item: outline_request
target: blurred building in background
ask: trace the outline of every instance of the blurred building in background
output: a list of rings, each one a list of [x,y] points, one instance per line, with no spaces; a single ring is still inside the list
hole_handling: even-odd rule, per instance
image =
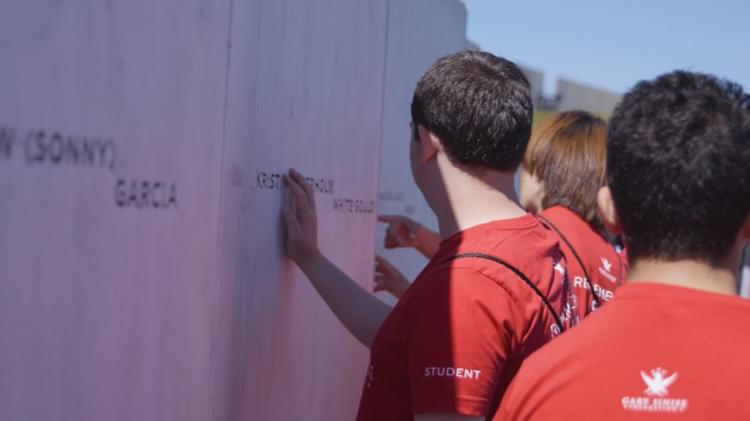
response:
[[[544,72],[522,63],[517,63],[531,84],[531,95],[535,111],[540,113],[544,117],[551,113],[572,110],[584,110],[606,118],[609,116],[621,98],[620,94],[567,78],[557,78],[555,92],[551,94],[545,94],[544,88],[545,76]],[[481,46],[477,43],[467,39],[465,45],[467,50],[482,50]],[[492,52],[502,56],[501,52]]]
[[[621,98],[620,94],[580,82],[564,78],[557,79],[555,93],[547,94],[543,90],[545,76],[543,72],[524,65],[519,65],[529,80],[531,87],[531,93],[535,111],[535,125],[557,112],[573,110],[582,110],[590,112],[604,118],[608,118]]]
[[[558,101],[556,111],[563,111],[577,109],[583,110],[606,117],[610,115],[621,98],[621,95],[599,88],[594,87],[587,84],[566,79],[560,78],[557,82],[557,94]]]

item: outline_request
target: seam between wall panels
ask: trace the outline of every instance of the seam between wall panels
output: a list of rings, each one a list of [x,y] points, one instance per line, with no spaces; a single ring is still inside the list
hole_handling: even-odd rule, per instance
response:
[[[376,210],[375,219],[379,213],[380,205],[380,194],[381,182],[382,162],[383,156],[382,151],[384,142],[385,132],[384,124],[385,120],[386,96],[387,93],[386,88],[389,58],[389,50],[391,17],[390,12],[392,0],[386,1],[385,22],[385,40],[383,52],[384,55],[381,87],[382,93],[381,98],[379,134],[379,141],[377,151],[377,161],[375,179],[375,208]],[[377,237],[376,234],[377,220],[373,222],[372,243],[373,251],[377,252],[377,247],[375,243]],[[369,279],[373,279],[374,273],[374,266],[372,266],[371,273]]]
[[[229,0],[229,6],[224,83],[224,97],[220,138],[221,142],[221,154],[219,166],[218,189],[218,207],[216,225],[216,238],[213,257],[212,279],[213,283],[212,292],[212,305],[211,340],[209,356],[209,376],[210,388],[208,392],[208,403],[209,419],[215,419],[216,399],[216,353],[218,333],[219,291],[220,287],[221,257],[221,247],[223,243],[224,232],[222,222],[224,205],[223,201],[224,195],[224,171],[226,143],[226,129],[228,114],[230,75],[232,46],[234,11],[234,0]]]

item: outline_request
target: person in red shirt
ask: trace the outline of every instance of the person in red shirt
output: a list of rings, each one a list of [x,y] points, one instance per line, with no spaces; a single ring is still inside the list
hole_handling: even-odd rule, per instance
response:
[[[610,119],[607,144],[608,187],[603,189],[599,199],[604,221],[610,230],[622,233],[631,263],[627,283],[617,291],[617,298],[531,356],[524,363],[504,397],[495,420],[632,420],[637,419],[702,420],[750,420],[750,366],[747,362],[747,351],[750,347],[750,302],[736,296],[736,268],[750,232],[750,98],[739,85],[704,74],[677,71],[639,83],[625,95]]]
[[[567,271],[576,299],[568,310],[579,320],[602,304],[611,300],[625,275],[626,264],[621,254],[611,243],[597,212],[597,194],[605,182],[605,152],[606,122],[584,111],[570,111],[560,113],[537,129],[532,135],[521,166],[520,189],[520,204],[554,230],[562,240],[561,245],[568,262]],[[406,216],[396,215],[382,215],[379,220],[389,224],[385,239],[385,248],[414,247],[429,258],[435,252],[438,234],[432,232]],[[377,255],[376,260],[375,291],[386,290],[399,298],[409,284],[402,274],[385,259]]]
[[[520,187],[521,204],[554,230],[562,240],[562,248],[568,263],[568,275],[576,297],[574,313],[582,318],[613,298],[615,289],[620,285],[625,275],[626,265],[620,253],[613,245],[597,211],[597,197],[599,189],[605,184],[605,147],[607,126],[603,120],[583,111],[568,111],[559,114],[539,127],[532,136],[521,166]]]
[[[569,297],[563,257],[556,235],[518,205],[514,187],[514,173],[520,163],[530,135],[532,110],[528,82],[518,67],[511,62],[484,52],[461,52],[444,57],[431,66],[418,82],[412,101],[412,137],[410,143],[410,160],[414,179],[438,219],[441,239],[436,254],[393,309],[346,276],[318,250],[314,194],[299,173],[292,170],[286,179],[289,194],[284,207],[286,254],[301,268],[331,310],[362,343],[371,348],[371,364],[366,375],[357,420],[479,420],[492,418],[505,388],[523,359],[571,324],[563,313]]]

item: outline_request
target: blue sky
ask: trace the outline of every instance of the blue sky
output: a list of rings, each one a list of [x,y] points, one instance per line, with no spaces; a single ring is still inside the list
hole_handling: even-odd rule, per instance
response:
[[[484,49],[545,73],[545,91],[551,93],[554,89],[554,77],[565,77],[622,93],[638,81],[678,68],[711,73],[734,80],[750,91],[750,0],[532,0],[522,1],[482,0],[466,0],[468,15],[467,37]]]

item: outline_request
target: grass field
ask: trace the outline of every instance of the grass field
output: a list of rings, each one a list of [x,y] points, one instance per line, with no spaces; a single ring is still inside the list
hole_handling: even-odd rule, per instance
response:
[[[553,111],[535,111],[533,117],[533,123],[532,123],[534,128],[536,127],[543,122],[555,116],[557,113]]]

